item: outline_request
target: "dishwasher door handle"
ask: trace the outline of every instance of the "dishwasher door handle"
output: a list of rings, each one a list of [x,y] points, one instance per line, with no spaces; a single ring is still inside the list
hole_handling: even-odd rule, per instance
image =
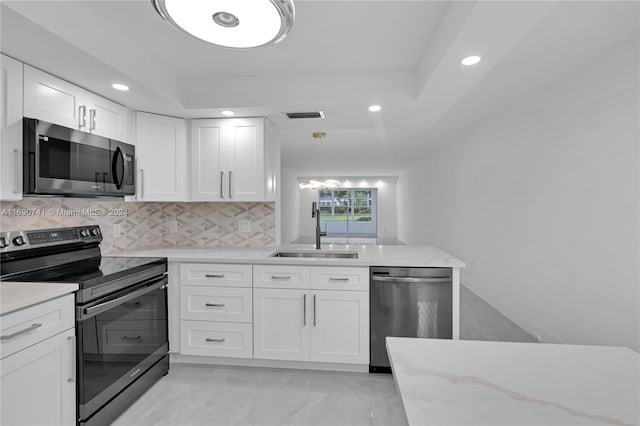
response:
[[[372,278],[373,281],[383,282],[406,283],[451,283],[452,279],[448,277],[433,277],[429,278],[425,277],[420,278],[416,277],[399,277],[383,276],[379,276],[373,275]]]

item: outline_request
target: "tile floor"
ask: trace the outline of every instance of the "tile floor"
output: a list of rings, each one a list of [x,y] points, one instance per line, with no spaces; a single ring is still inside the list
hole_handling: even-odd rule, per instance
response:
[[[209,366],[198,366],[182,364],[172,364],[169,374],[158,382],[115,421],[112,426],[165,425],[179,426],[186,425],[371,425],[399,426],[407,424],[402,405],[391,376],[378,374],[315,372],[300,370],[283,370],[260,368]]]
[[[390,375],[347,373],[337,373],[238,367],[202,366],[172,364],[170,372],[157,383],[114,422],[114,426],[168,425],[172,426],[195,425],[349,425],[377,425],[394,426],[407,425],[400,398]],[[461,339],[531,342],[536,340],[465,287],[461,288]]]

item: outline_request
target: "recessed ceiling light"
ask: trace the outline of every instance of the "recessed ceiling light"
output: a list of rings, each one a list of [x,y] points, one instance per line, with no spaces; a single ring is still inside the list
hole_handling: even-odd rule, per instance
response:
[[[381,106],[379,105],[373,105],[369,106],[368,110],[372,112],[377,112],[381,110]]]
[[[239,49],[256,47],[279,42],[285,38],[291,29],[295,16],[293,0],[220,0],[198,1],[172,0],[152,0],[155,9],[164,19],[179,29],[197,38],[219,46]]]
[[[225,116],[231,116],[235,114],[233,111],[229,110],[225,110],[221,111],[221,114]]]
[[[480,56],[472,55],[474,56],[469,56],[462,59],[461,62],[462,65],[469,66],[474,65],[480,62],[482,58]]]
[[[113,83],[112,85],[112,89],[113,88],[120,91],[128,91],[129,89],[129,87],[127,85],[119,83]]]

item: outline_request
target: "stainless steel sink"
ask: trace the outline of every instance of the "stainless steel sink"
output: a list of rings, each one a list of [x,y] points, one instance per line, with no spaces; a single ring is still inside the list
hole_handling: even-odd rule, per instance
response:
[[[355,252],[341,251],[343,252],[335,251],[278,251],[270,255],[270,257],[300,258],[324,258],[347,259],[358,259],[358,253],[354,251]]]

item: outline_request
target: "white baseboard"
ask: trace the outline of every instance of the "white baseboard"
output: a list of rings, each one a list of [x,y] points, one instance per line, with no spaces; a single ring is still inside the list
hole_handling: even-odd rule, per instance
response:
[[[467,282],[462,283],[462,285],[471,291],[503,315],[542,343],[565,343],[562,339],[535,323],[523,317],[515,311],[510,308],[506,302],[499,297],[492,295],[480,286],[475,286],[473,283]]]
[[[328,363],[313,362],[295,361],[269,360],[240,358],[219,357],[197,356],[185,355],[174,353],[170,353],[170,361],[174,363],[233,366],[273,368],[307,370],[350,372],[368,373],[369,365]]]

